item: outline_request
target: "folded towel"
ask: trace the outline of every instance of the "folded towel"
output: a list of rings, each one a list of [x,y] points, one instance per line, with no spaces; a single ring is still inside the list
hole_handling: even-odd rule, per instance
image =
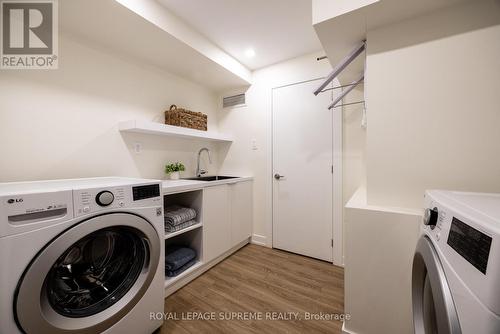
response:
[[[199,223],[195,220],[192,220],[176,225],[165,224],[165,231],[169,233],[175,232],[196,224]]]
[[[196,253],[193,249],[186,247],[176,246],[168,247],[166,251],[167,253],[165,260],[165,271],[174,271],[180,268],[190,261],[196,258]]]
[[[198,261],[195,258],[176,270],[169,270],[165,272],[166,276],[169,277],[173,277],[177,276],[193,265]]]
[[[173,206],[169,206],[165,208],[165,213],[164,215],[165,223],[171,225],[176,226],[188,221],[195,219],[197,214],[195,209],[183,207],[176,205]]]

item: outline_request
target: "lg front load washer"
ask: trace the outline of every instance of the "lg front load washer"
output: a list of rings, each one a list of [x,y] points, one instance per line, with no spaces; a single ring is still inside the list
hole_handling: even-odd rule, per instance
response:
[[[153,319],[150,314],[164,310],[163,217],[163,205],[160,182],[150,180],[117,178],[85,179],[12,183],[0,183],[0,332],[11,334],[17,333],[38,334],[128,334],[151,333],[162,324],[161,320]]]
[[[433,190],[425,193],[425,212],[421,236],[417,244],[413,262],[412,285],[413,317],[415,334],[500,334],[500,194],[471,193]]]

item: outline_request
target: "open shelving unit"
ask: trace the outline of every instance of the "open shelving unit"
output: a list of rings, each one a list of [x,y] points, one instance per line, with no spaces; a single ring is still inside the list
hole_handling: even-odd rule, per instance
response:
[[[231,143],[233,140],[231,136],[224,134],[198,130],[179,127],[149,121],[135,120],[131,120],[129,121],[120,122],[118,127],[121,132],[128,132],[148,134],[163,136],[177,137],[180,138],[204,140],[218,142]]]
[[[189,274],[197,269],[203,265],[203,262],[199,261],[193,265],[182,273],[175,277],[166,277],[165,282],[165,287],[168,287]]]
[[[187,231],[172,238],[165,240],[165,253],[168,254],[169,246],[176,245],[183,245],[191,248],[195,250],[197,254],[196,261],[193,265],[178,275],[174,277],[165,277],[165,287],[167,287],[171,284],[184,277],[197,268],[203,264],[202,259],[202,228],[198,228],[193,230]]]
[[[203,226],[203,225],[201,222],[183,229],[175,232],[166,232],[165,236],[165,240],[168,239],[172,238],[189,231],[199,228]]]
[[[172,205],[178,205],[195,209],[197,211],[196,224],[175,232],[165,234],[165,255],[167,255],[170,247],[176,245],[186,246],[196,251],[196,263],[177,276],[173,277],[165,277],[165,288],[168,287],[197,269],[198,268],[203,265],[202,257],[203,237],[202,206],[203,190],[193,190],[184,192],[164,195],[164,203],[165,207]]]

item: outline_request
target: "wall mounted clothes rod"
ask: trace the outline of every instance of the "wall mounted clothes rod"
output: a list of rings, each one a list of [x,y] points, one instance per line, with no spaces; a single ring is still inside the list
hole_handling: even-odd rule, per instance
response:
[[[367,41],[363,41],[346,56],[333,70],[328,76],[324,82],[314,91],[314,95],[317,95],[332,81],[355,59],[365,50],[366,42]]]
[[[328,109],[332,109],[333,108],[348,94],[361,82],[362,82],[364,78],[364,74],[362,74],[357,80],[351,83],[349,87],[345,90],[341,92],[341,93],[333,102],[328,108]]]
[[[327,92],[328,91],[342,88],[347,87],[349,87],[355,84],[345,84],[347,85],[342,85],[334,87],[328,88],[322,90],[321,93],[323,92]],[[361,82],[357,85],[361,84],[364,84],[364,80],[363,82]]]
[[[357,102],[347,103],[335,106],[330,109],[333,109],[345,106],[353,105],[358,104],[365,103],[365,101],[359,101]]]

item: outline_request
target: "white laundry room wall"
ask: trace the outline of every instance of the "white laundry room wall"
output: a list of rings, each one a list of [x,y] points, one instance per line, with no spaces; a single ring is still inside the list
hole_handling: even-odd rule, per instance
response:
[[[368,30],[365,86],[367,101],[366,166],[366,189],[360,188],[349,202],[345,211],[346,254],[345,263],[345,312],[351,314],[351,320],[344,324],[344,332],[362,334],[413,333],[411,291],[412,261],[421,223],[424,190],[431,188],[500,192],[500,142],[498,98],[500,78],[500,4],[497,0],[466,1],[440,10],[373,30]]]
[[[455,6],[368,32],[367,80],[369,84],[367,91],[368,108],[367,155],[367,204],[415,208],[421,208],[424,190],[431,188],[488,192],[500,192],[500,119],[499,104],[500,70],[500,2],[496,0],[467,1]]]
[[[106,49],[77,39],[73,36],[62,34],[59,41],[60,51],[59,69],[49,71],[37,70],[0,71],[0,123],[2,127],[0,134],[0,182],[49,179],[107,176],[113,175],[164,179],[163,169],[166,162],[181,161],[188,167],[185,175],[194,175],[197,149],[206,146],[211,148],[214,154],[213,164],[207,167],[212,174],[218,170],[217,146],[203,142],[137,134],[120,133],[117,126],[120,121],[139,119],[163,122],[163,111],[171,105],[175,104],[208,114],[208,128],[217,132],[217,95],[210,90],[162,70],[112,52]],[[142,149],[138,155],[134,150],[135,143],[141,143]]]

